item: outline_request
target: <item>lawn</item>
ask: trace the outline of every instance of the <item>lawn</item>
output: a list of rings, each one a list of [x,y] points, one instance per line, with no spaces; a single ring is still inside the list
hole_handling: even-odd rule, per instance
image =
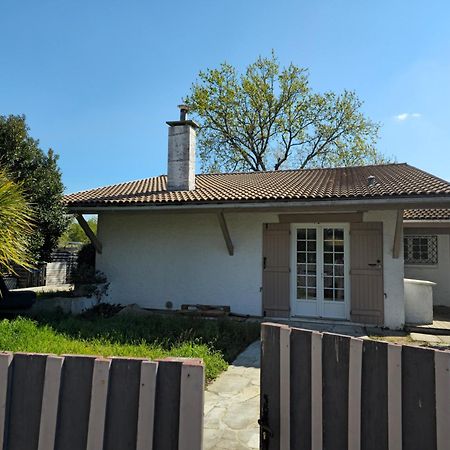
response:
[[[221,373],[247,345],[259,338],[259,324],[235,321],[230,319],[206,319],[202,318],[158,315],[142,317],[116,316],[107,318],[95,316],[82,317],[54,313],[28,318],[20,317],[12,319],[4,319],[0,321],[0,350],[63,354],[85,354],[107,356],[122,356],[143,357],[152,359],[173,356],[203,358],[205,365],[207,381],[211,381]]]

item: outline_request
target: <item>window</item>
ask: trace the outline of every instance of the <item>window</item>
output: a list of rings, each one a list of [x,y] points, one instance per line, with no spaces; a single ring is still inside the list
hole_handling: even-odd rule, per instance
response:
[[[404,237],[404,254],[405,264],[411,264],[434,265],[438,263],[437,236],[428,236],[424,235],[420,236],[409,235]]]

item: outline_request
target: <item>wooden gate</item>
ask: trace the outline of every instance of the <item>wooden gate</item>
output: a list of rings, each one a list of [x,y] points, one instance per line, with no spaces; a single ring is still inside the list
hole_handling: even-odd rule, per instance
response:
[[[383,224],[380,222],[368,222],[364,223],[351,223],[350,235],[351,295],[351,320],[355,322],[382,325],[384,324],[384,296],[383,273]]]
[[[262,294],[263,312],[263,316],[280,317],[289,317],[290,311],[290,224],[286,223],[276,223],[272,224],[263,224],[263,290]]]
[[[182,358],[170,358],[159,361],[151,361],[134,358],[103,358],[69,355],[63,357],[42,354],[0,353],[0,450],[119,450],[123,449],[144,450],[202,450],[203,424],[204,368],[201,361]]]
[[[261,435],[261,449],[272,450],[450,450],[450,352],[407,346],[401,346],[384,342],[293,328],[286,326],[266,323],[262,325],[261,378],[261,409],[260,413]]]

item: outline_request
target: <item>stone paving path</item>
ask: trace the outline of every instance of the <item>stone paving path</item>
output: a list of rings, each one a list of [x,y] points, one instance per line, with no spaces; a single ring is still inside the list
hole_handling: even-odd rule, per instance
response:
[[[411,332],[410,336],[412,340],[422,342],[426,342],[430,344],[440,344],[445,346],[449,346],[450,344],[450,335],[445,335],[427,334]]]
[[[259,416],[260,366],[260,344],[258,340],[250,345],[219,378],[208,387],[205,393],[204,426],[204,449],[259,449],[259,428],[257,422]]]
[[[259,415],[260,371],[260,341],[252,343],[229,367],[228,370],[220,375],[207,389],[205,393],[204,426],[204,450],[217,449],[259,449],[259,428],[257,422]],[[365,337],[366,333],[362,327],[345,325],[336,325],[298,322],[290,321],[290,325],[307,329],[311,329],[355,336]]]

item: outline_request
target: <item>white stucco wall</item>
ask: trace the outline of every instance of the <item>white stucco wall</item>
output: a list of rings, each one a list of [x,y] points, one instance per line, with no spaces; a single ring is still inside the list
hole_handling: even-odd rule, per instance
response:
[[[405,322],[405,314],[404,285],[403,281],[404,275],[404,265],[403,252],[400,252],[400,258],[393,258],[393,248],[396,224],[397,211],[381,210],[379,211],[370,211],[364,214],[363,221],[376,221],[383,222],[383,248],[384,246],[383,260],[384,294],[385,294],[384,305],[385,326],[394,329],[399,329],[403,327]]]
[[[99,215],[99,237],[103,245],[103,253],[97,257],[97,268],[106,274],[110,282],[109,301],[124,304],[137,303],[144,307],[165,309],[166,302],[171,301],[175,309],[184,303],[198,304],[230,305],[233,312],[254,315],[262,315],[261,293],[262,279],[262,223],[278,221],[278,215],[253,213],[225,214],[234,247],[234,256],[229,256],[216,214],[197,214],[113,213]]]
[[[207,213],[197,214],[178,213],[162,214],[140,212],[128,213],[104,213],[99,215],[98,235],[103,247],[103,253],[97,256],[97,268],[106,274],[110,283],[108,300],[113,303],[129,304],[137,303],[144,307],[165,309],[166,302],[171,301],[175,309],[184,303],[196,304],[229,305],[234,313],[262,315],[262,237],[263,223],[278,222],[278,215],[267,213],[227,213],[226,218],[234,246],[234,256],[229,256],[216,215]],[[384,227],[385,325],[394,328],[401,328],[405,321],[403,278],[403,256],[397,259],[392,257],[396,218],[396,211],[372,211],[364,214],[364,221],[383,221]]]
[[[408,278],[431,281],[437,284],[433,288],[433,303],[436,305],[443,305],[450,306],[450,237],[446,234],[438,234],[438,265],[405,265],[405,276]]]

